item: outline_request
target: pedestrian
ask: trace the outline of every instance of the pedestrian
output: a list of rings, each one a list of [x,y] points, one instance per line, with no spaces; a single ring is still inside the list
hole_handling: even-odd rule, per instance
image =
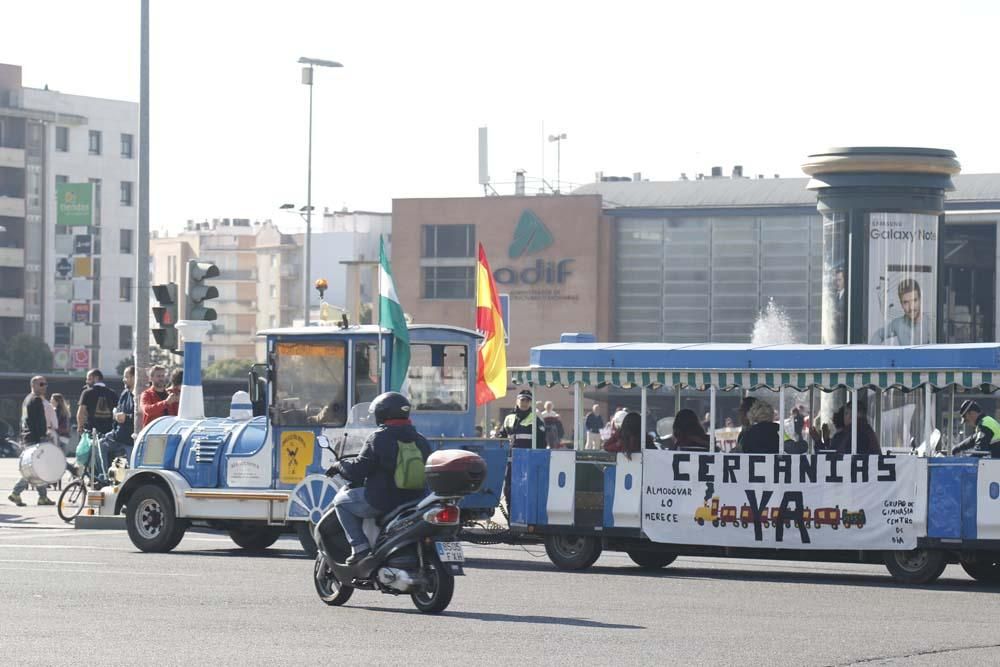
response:
[[[54,442],[58,427],[55,411],[45,398],[47,382],[44,376],[33,376],[30,381],[30,392],[22,402],[21,415],[21,439],[25,447],[47,442]],[[21,494],[31,483],[23,476],[15,485],[8,499],[17,506],[21,507],[25,506]],[[37,486],[38,497],[38,505],[55,505],[47,496],[47,485]]]
[[[593,404],[591,412],[586,416],[585,425],[587,436],[585,448],[596,450],[600,449],[602,445],[602,441],[600,433],[604,425],[604,421],[600,413],[600,406],[597,404]]]
[[[506,416],[496,434],[498,438],[509,438],[512,449],[531,449],[534,441],[538,448],[544,448],[546,443],[544,427],[532,408],[533,395],[530,390],[524,389],[517,394],[514,411]],[[511,476],[511,467],[508,461],[505,476],[504,496],[509,509],[511,502],[510,492]]]
[[[58,425],[57,430],[58,444],[65,453],[69,444],[71,415],[69,406],[63,394],[59,393],[53,393],[50,401],[55,411]]]
[[[150,384],[143,392],[140,397],[140,412],[142,416],[140,430],[153,420],[163,416],[177,415],[179,406],[179,392],[171,393],[168,389],[166,368],[160,365],[154,365],[149,370]]]
[[[564,428],[560,416],[554,409],[554,405],[552,401],[545,401],[544,408],[540,416],[544,424],[545,430],[546,446],[550,449],[556,449],[560,448],[564,434]]]
[[[87,386],[80,396],[77,414],[77,428],[80,433],[96,430],[100,436],[111,431],[114,425],[113,410],[118,401],[118,397],[104,382],[104,377],[102,372],[97,368],[89,370],[86,377]]]

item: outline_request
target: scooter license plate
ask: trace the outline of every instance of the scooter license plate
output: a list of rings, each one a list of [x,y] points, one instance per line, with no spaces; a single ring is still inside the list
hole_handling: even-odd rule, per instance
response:
[[[464,553],[460,542],[436,542],[436,547],[438,555],[441,561],[445,563],[460,563],[464,562]]]

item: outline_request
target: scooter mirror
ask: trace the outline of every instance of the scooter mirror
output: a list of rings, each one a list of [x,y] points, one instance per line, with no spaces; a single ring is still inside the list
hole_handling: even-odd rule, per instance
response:
[[[320,448],[325,449],[334,453],[334,449],[330,441],[327,437],[323,435],[319,435],[316,440],[317,444]]]

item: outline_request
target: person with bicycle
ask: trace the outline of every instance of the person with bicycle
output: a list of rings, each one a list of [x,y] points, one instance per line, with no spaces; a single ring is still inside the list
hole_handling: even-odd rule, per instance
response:
[[[21,419],[22,441],[25,447],[45,442],[57,442],[58,422],[53,408],[45,398],[47,382],[44,376],[34,376],[30,381],[30,392],[22,402]],[[21,493],[28,488],[30,482],[23,476],[15,485],[8,499],[17,506],[22,507],[26,505],[21,497]],[[47,485],[35,487],[39,495],[38,506],[55,505],[47,496]]]

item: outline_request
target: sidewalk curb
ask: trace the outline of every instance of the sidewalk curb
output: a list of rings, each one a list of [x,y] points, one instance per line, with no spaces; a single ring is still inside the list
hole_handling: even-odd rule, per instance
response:
[[[99,530],[126,530],[125,516],[90,516],[80,515],[74,519],[74,528],[86,530],[88,529]]]

